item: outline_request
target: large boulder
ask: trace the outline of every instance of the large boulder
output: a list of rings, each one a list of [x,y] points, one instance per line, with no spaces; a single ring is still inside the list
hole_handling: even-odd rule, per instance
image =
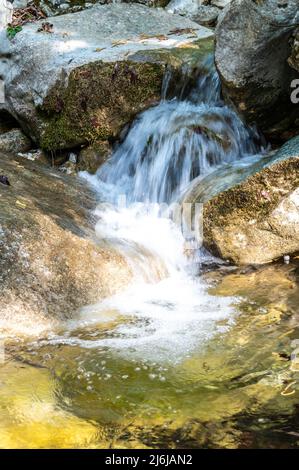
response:
[[[131,272],[122,256],[95,239],[94,230],[88,221],[90,217],[90,209],[96,206],[92,195],[83,183],[24,159],[15,160],[0,153],[0,326],[5,329],[29,332],[39,331],[62,319],[73,317],[77,309],[85,305],[100,300],[127,285],[131,277]]]
[[[184,62],[198,64],[203,56],[212,48],[213,34],[210,30],[179,16],[140,5],[111,4],[107,5],[97,5],[90,9],[77,13],[49,18],[50,25],[42,26],[42,22],[28,24],[11,40],[1,37],[0,48],[2,55],[2,76],[5,82],[6,109],[11,113],[30,137],[45,150],[53,151],[101,140],[113,140],[125,124],[139,112],[159,100],[166,64],[177,66]]]
[[[299,107],[291,102],[290,96],[292,91],[291,84],[298,74],[288,65],[288,58],[290,54],[290,46],[289,39],[299,21],[298,0],[290,0],[283,2],[276,0],[233,0],[223,11],[216,30],[216,50],[215,54],[216,62],[223,86],[223,93],[226,100],[233,104],[249,123],[255,123],[270,138],[284,138],[284,131],[289,131],[294,126],[294,135],[298,134],[298,127]]]
[[[14,0],[14,9],[23,9],[29,6],[34,5],[40,9],[45,15],[49,17],[68,13],[72,13],[84,10],[90,8],[95,4],[101,4],[101,5],[113,3],[113,0]],[[123,1],[125,3],[139,3],[151,7],[162,7],[166,5],[169,0],[119,0],[119,2]]]
[[[299,252],[299,136],[286,143],[276,154],[246,165],[241,161],[233,166],[229,165],[209,175],[203,179],[198,179],[185,197],[185,202],[194,203],[204,203],[203,214],[203,234],[205,247],[215,254],[238,265],[267,263],[285,255]]]

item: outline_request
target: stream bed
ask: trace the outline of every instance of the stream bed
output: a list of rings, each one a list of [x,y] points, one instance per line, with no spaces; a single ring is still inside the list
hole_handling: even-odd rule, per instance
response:
[[[290,356],[295,349],[294,340],[299,339],[298,319],[296,314],[299,298],[298,276],[299,260],[295,260],[289,265],[277,264],[260,268],[233,269],[221,268],[207,272],[204,276],[211,297],[232,297],[235,314],[233,323],[227,319],[216,321],[218,330],[214,337],[203,344],[199,337],[199,345],[189,352],[187,347],[190,331],[181,331],[183,341],[185,336],[186,351],[183,356],[162,357],[157,354],[156,360],[149,354],[139,358],[138,349],[117,347],[117,341],[122,342],[126,333],[119,333],[119,325],[147,328],[135,317],[123,316],[113,311],[102,313],[100,322],[87,326],[83,325],[72,331],[62,331],[37,339],[21,339],[7,344],[7,359],[0,369],[0,447],[27,448],[166,448],[204,448],[297,447],[299,439],[298,416],[299,366]],[[115,342],[109,347],[109,341],[114,338]]]

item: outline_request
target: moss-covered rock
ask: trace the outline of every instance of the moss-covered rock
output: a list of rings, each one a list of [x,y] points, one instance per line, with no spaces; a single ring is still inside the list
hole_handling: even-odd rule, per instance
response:
[[[281,256],[299,251],[299,157],[294,157],[274,164],[249,178],[244,182],[220,194],[208,202],[204,208],[204,230],[205,246],[222,257],[230,260],[237,264],[248,264],[253,263],[260,264],[269,262]]]
[[[94,174],[101,165],[107,160],[110,155],[112,150],[109,142],[105,141],[96,142],[92,145],[82,149],[79,154],[78,158],[77,171],[87,171],[90,173]]]
[[[71,14],[53,17],[48,20],[53,25],[52,32],[39,31],[41,23],[27,23],[13,40],[1,37],[0,54],[5,59],[2,63],[2,73],[6,88],[6,107],[36,144],[45,150],[53,152],[103,140],[113,141],[123,126],[132,120],[136,114],[159,100],[161,92],[165,69],[169,64],[178,68],[185,62],[191,66],[200,64],[205,53],[213,49],[213,33],[188,19],[159,10],[136,4],[111,4],[107,5],[96,5],[90,9]]]

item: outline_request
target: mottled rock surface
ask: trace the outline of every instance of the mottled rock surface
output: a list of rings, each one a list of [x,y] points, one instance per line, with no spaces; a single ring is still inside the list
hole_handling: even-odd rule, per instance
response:
[[[277,0],[265,0],[261,2],[250,0],[232,0],[229,6],[225,8],[218,23],[216,31],[216,63],[222,82],[224,95],[227,101],[233,104],[249,123],[256,123],[261,130],[270,138],[283,138],[283,133],[293,128],[293,135],[298,134],[298,127],[299,107],[291,102],[291,83],[297,75],[287,62],[290,55],[290,37],[299,21],[298,4],[297,0],[289,0],[283,9]]]
[[[224,259],[228,259],[237,264],[260,264],[270,262],[282,256],[299,251],[299,156],[282,162],[278,162],[266,168],[239,185],[217,196],[206,204],[204,211],[204,229],[205,245]]]
[[[277,152],[273,156],[266,157],[246,166],[241,161],[233,165],[229,165],[194,183],[193,187],[185,197],[185,202],[204,202],[203,225],[204,244],[213,253],[238,265],[251,264],[261,264],[273,261],[281,256],[299,252],[299,136],[288,142]]]
[[[32,146],[31,140],[27,138],[20,129],[13,129],[1,134],[0,135],[0,152],[5,152],[10,153],[15,155],[20,152],[26,152],[30,150]]]
[[[23,159],[15,160],[0,153],[0,174],[5,175],[11,186],[0,184],[0,324],[2,328],[26,330],[45,328],[57,319],[69,318],[75,315],[76,309],[99,300],[116,292],[129,282],[131,274],[123,258],[111,248],[100,246],[100,241],[95,239],[91,221],[91,211],[96,204],[90,191],[79,181]]]

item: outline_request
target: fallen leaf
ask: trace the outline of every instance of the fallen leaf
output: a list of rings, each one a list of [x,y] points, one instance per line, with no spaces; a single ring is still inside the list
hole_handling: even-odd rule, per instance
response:
[[[38,32],[54,33],[53,32],[53,24],[52,24],[48,22],[43,22],[41,26],[37,31]]]

